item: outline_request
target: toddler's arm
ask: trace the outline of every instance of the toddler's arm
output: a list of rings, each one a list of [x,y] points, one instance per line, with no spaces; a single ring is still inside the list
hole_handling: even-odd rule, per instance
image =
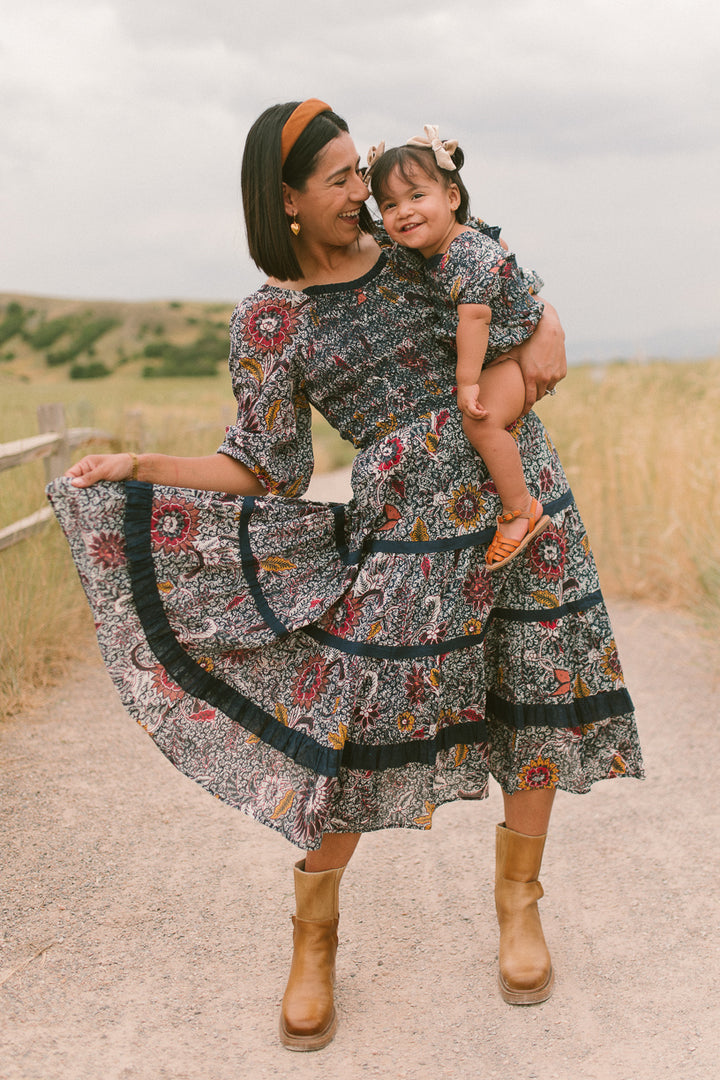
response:
[[[463,414],[475,419],[483,419],[487,414],[479,399],[478,382],[487,350],[491,317],[491,309],[487,304],[458,304],[458,324],[456,337],[457,357],[456,374],[458,407]]]

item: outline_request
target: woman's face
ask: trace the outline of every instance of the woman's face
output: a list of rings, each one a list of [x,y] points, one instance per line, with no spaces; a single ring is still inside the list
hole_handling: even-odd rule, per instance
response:
[[[286,212],[291,216],[296,213],[301,229],[301,241],[306,242],[313,241],[334,246],[347,246],[357,240],[360,210],[369,193],[359,171],[359,157],[350,135],[343,132],[329,142],[319,154],[315,171],[308,179],[302,192],[283,183]]]

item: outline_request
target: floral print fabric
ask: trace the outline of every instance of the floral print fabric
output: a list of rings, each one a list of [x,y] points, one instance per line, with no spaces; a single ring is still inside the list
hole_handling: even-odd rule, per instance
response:
[[[452,393],[454,355],[442,343],[450,335],[442,313],[432,306],[420,263],[401,251],[387,251],[370,273],[356,282],[292,292],[264,286],[238,306],[232,320],[230,369],[239,413],[220,450],[249,465],[273,495],[250,499],[129,482],[79,490],[61,478],[48,488],[94,612],[103,655],[125,705],[177,767],[210,791],[305,848],[318,847],[324,832],[430,827],[435,808],[467,791],[486,794],[491,773],[506,790],[554,786],[581,793],[602,777],[643,775],[632,710],[586,535],[554,447],[533,413],[513,427],[530,489],[540,497],[553,523],[517,560],[490,576],[483,565],[499,501],[482,462],[465,438]],[[312,469],[311,404],[360,449],[353,468],[353,500],[346,506],[302,500]]]
[[[453,239],[445,253],[431,258],[425,264],[425,273],[433,288],[434,301],[441,307],[441,319],[450,329],[457,324],[456,310],[459,304],[474,304],[489,305],[492,314],[485,365],[528,339],[536,327],[542,314],[543,306],[534,296],[544,284],[535,273],[518,268],[515,256],[506,252],[496,240],[473,228]],[[447,337],[446,346],[453,348],[453,337]]]

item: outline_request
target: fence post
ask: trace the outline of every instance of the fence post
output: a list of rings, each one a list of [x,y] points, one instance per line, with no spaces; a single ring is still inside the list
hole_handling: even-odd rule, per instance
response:
[[[123,430],[123,439],[125,446],[136,453],[142,453],[145,451],[146,439],[143,409],[126,409],[124,413]]]
[[[64,474],[70,464],[70,456],[67,438],[67,427],[64,406],[60,403],[48,403],[38,406],[37,413],[38,430],[42,434],[50,432],[56,433],[60,437],[60,441],[55,451],[45,459],[45,476],[47,482]]]

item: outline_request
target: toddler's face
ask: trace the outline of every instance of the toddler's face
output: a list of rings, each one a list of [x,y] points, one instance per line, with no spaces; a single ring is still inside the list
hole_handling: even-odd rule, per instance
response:
[[[460,195],[456,184],[446,186],[439,180],[435,180],[419,169],[413,170],[406,179],[396,168],[388,177],[378,203],[385,228],[392,240],[402,245],[419,251],[427,258],[444,250],[456,225],[455,211],[460,204]]]

